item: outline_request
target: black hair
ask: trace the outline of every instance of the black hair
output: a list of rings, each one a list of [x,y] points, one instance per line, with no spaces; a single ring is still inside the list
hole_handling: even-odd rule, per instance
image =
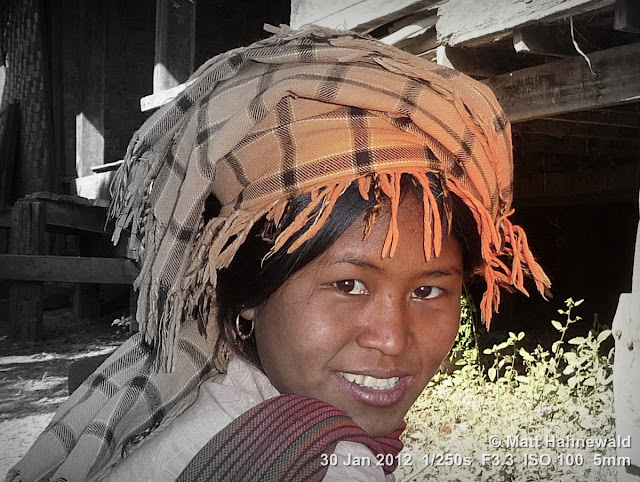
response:
[[[238,314],[244,309],[257,307],[266,301],[287,279],[326,251],[357,218],[365,219],[379,207],[378,195],[372,190],[367,201],[359,193],[358,184],[354,181],[337,200],[329,217],[319,232],[292,253],[287,255],[287,249],[295,240],[295,235],[277,252],[265,259],[278,233],[294,220],[309,202],[310,195],[300,195],[291,200],[283,221],[277,232],[273,232],[273,225],[263,218],[255,224],[229,266],[219,272],[216,292],[219,311],[218,322],[222,338],[238,352],[260,368],[254,336],[242,342],[234,333]],[[461,245],[463,257],[464,278],[468,279],[481,264],[480,238],[475,220],[466,205],[456,195],[448,194],[446,201],[437,179],[434,175],[430,180],[439,206],[444,225],[446,230],[445,202],[449,202],[451,213],[451,234]],[[411,191],[421,200],[422,189],[409,175],[403,175],[401,184],[403,197]]]

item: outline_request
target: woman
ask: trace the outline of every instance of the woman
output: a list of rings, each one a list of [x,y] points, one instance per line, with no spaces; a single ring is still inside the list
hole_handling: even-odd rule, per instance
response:
[[[313,28],[300,32],[283,29],[270,39],[214,58],[197,71],[180,97],[150,118],[135,136],[116,180],[111,213],[116,222],[115,239],[128,226],[139,243],[138,319],[142,332],[127,342],[72,395],[26,456],[9,474],[8,480],[374,480],[389,477],[397,464],[403,418],[451,348],[458,328],[462,281],[473,272],[483,277],[488,287],[480,307],[487,326],[499,302],[499,286],[525,291],[524,276],[529,274],[542,294],[550,283],[530,253],[523,230],[511,224],[512,165],[509,123],[489,90],[470,78],[353,33]],[[348,464],[356,457],[372,462],[370,467]]]

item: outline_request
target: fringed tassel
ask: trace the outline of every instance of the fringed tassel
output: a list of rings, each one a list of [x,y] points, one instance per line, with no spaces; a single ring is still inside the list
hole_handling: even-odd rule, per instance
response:
[[[310,226],[292,243],[287,250],[288,253],[292,253],[315,235],[324,225],[332,211],[336,201],[344,192],[352,181],[343,181],[330,186],[324,186],[310,193],[311,199],[309,203],[296,217],[276,238],[273,246],[270,250],[266,257],[267,258],[280,249],[295,235],[311,222]],[[274,213],[268,214],[267,218],[273,220],[277,224],[281,221],[285,207],[281,205],[275,205],[272,210]]]
[[[491,214],[483,204],[469,193],[455,179],[451,179],[449,187],[467,206],[472,213],[476,222],[480,236],[482,257],[485,265],[481,268],[481,273],[487,284],[487,289],[484,294],[480,305],[483,323],[489,328],[493,313],[498,311],[500,300],[500,287],[507,289],[514,288],[528,296],[529,294],[524,285],[525,275],[530,275],[533,279],[540,294],[546,299],[551,284],[548,278],[540,266],[535,260],[528,245],[526,236],[521,227],[513,225],[508,218],[513,211],[505,213],[494,222]],[[502,258],[510,259],[510,267],[505,263]]]

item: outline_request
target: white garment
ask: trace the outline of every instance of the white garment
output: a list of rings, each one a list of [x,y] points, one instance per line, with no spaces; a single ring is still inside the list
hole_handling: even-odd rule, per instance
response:
[[[159,434],[150,438],[129,456],[113,467],[103,480],[111,482],[136,481],[173,482],[190,461],[211,438],[215,434],[246,411],[262,402],[279,394],[264,374],[250,364],[239,357],[233,357],[225,374],[201,384],[196,401]],[[324,479],[326,481],[360,481],[364,482],[377,481],[395,481],[395,477],[391,475],[385,476],[382,467],[376,466],[376,458],[367,446],[359,443],[342,441],[337,444],[334,457]],[[359,466],[345,465],[350,460],[371,460],[371,466]]]

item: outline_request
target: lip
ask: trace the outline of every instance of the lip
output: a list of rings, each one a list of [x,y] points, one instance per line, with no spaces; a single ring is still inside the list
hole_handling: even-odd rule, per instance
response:
[[[335,374],[341,386],[353,397],[363,404],[376,407],[388,407],[393,405],[402,399],[407,389],[412,376],[398,374],[384,375],[379,375],[368,373],[368,375],[378,378],[391,378],[395,376],[400,378],[393,388],[386,390],[380,390],[361,386],[348,380],[339,373]]]

